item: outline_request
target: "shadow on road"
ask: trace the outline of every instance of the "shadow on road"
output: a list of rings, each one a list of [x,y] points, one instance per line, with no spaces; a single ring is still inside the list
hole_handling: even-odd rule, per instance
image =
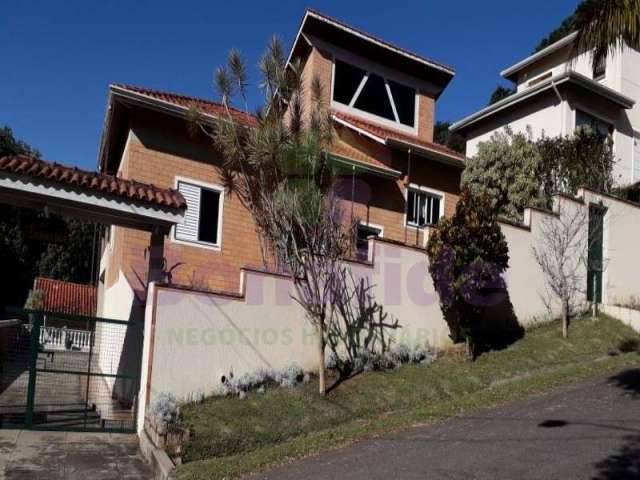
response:
[[[617,375],[610,377],[610,381],[612,381],[615,385],[624,390],[631,393],[634,397],[640,395],[640,369],[633,369],[624,371]]]
[[[640,479],[640,435],[634,435],[625,438],[626,443],[614,454],[595,464],[599,474],[593,480],[635,480]],[[633,369],[624,371],[617,375],[610,377],[611,382],[626,392],[629,392],[635,398],[640,396],[640,369]]]
[[[598,470],[598,475],[594,476],[594,480],[636,480],[640,478],[640,435],[632,435],[624,438],[626,443],[616,452],[595,465]],[[626,392],[630,393],[635,398],[640,396],[640,369],[636,369],[630,370],[626,370],[610,378],[612,383]]]
[[[640,480],[640,435],[631,435],[624,438],[625,444],[621,446],[617,452],[595,464],[598,473],[592,480]],[[609,378],[610,384],[615,386],[630,394],[634,399],[640,395],[640,369],[630,369]],[[585,422],[577,422],[558,419],[547,419],[537,425],[542,428],[562,428],[572,425],[586,425],[609,429],[634,431],[635,429],[613,425]]]
[[[620,448],[616,453],[599,462],[595,465],[599,473],[592,480],[636,480],[640,479],[640,436],[631,436],[626,438],[627,443]]]

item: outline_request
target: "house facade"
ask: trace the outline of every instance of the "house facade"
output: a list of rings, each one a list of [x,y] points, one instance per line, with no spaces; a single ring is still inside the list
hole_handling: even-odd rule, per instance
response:
[[[464,165],[464,156],[433,142],[435,103],[454,75],[453,69],[402,49],[315,11],[306,10],[289,56],[289,62],[299,59],[303,66],[303,78],[308,80],[318,75],[324,88],[325,101],[331,108],[336,137],[328,154],[342,169],[340,195],[346,207],[360,223],[358,232],[360,255],[366,256],[367,238],[372,235],[409,245],[424,246],[426,227],[453,213],[459,194],[460,174]],[[132,86],[111,85],[100,153],[100,171],[125,179],[132,178],[158,187],[179,189],[188,204],[185,219],[164,237],[164,282],[189,289],[237,295],[240,289],[242,267],[264,268],[259,239],[251,216],[238,197],[225,190],[222,172],[223,159],[206,136],[194,133],[186,114],[195,107],[206,119],[223,115],[222,106],[207,100]],[[146,298],[149,233],[112,226],[103,237],[97,315],[112,318],[142,317]],[[256,118],[239,111],[232,111],[236,119],[250,127]]]
[[[583,125],[592,126],[612,141],[615,160],[614,179],[620,185],[626,185],[640,181],[640,86],[640,52],[631,48],[625,48],[608,57],[605,61],[593,69],[590,53],[586,53],[576,57],[573,53],[573,45],[577,34],[573,33],[501,72],[502,76],[516,84],[516,92],[510,96],[470,115],[452,125],[451,130],[463,134],[467,141],[466,155],[471,158],[477,153],[479,144],[490,139],[494,133],[508,127],[515,132],[524,132],[529,128],[535,140],[545,134],[549,137],[569,135]]]

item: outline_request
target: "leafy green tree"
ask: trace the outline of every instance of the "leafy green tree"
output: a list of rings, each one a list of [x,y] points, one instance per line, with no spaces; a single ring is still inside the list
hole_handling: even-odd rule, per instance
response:
[[[466,149],[466,140],[460,133],[452,133],[449,129],[451,122],[447,121],[436,121],[434,128],[434,141],[439,144],[446,146],[453,150],[464,154]]]
[[[604,192],[611,192],[614,184],[613,172],[614,160],[610,142],[590,127],[578,129],[572,136],[544,137],[534,142],[530,132],[513,134],[509,129],[495,133],[490,140],[480,144],[477,155],[469,160],[462,177],[462,185],[478,195],[489,195],[493,206],[499,214],[511,220],[521,221],[523,211],[528,206],[546,208],[551,208],[553,195],[560,193],[575,195],[580,187],[585,186]]]
[[[503,85],[498,85],[492,94],[489,101],[489,106],[512,95],[516,92],[516,89],[502,86]]]
[[[541,202],[539,198],[540,184],[535,175],[540,163],[540,155],[535,143],[531,140],[531,133],[514,133],[508,129],[494,133],[489,141],[480,143],[477,155],[472,159],[468,161],[462,177],[462,186],[469,189],[476,196],[486,196],[490,199],[492,209],[502,215],[512,220],[519,221],[522,213],[527,206],[540,206]]]
[[[11,128],[5,126],[0,128],[0,158],[11,155],[25,154],[37,156],[41,156],[38,151],[34,149],[24,142],[16,139]]]
[[[533,52],[534,53],[540,51],[568,35],[572,33],[576,30],[575,21],[575,14],[573,14],[561,21],[561,24],[538,43]]]
[[[576,194],[580,187],[585,186],[607,193],[611,192],[614,186],[613,167],[615,162],[610,141],[590,127],[579,128],[572,136],[543,137],[536,142],[540,160],[536,169],[535,178],[539,180],[541,187],[541,194],[547,208],[551,206],[551,196],[558,192],[572,195]]]
[[[78,283],[88,283],[92,281],[92,276],[94,272],[97,236],[97,224],[73,218],[61,219],[63,225],[61,232],[64,238],[64,242],[48,243],[42,252],[37,264],[38,275],[51,278]]]
[[[436,228],[430,234],[427,246],[427,251],[429,258],[429,269],[452,340],[457,343],[466,342],[468,357],[473,360],[475,354],[475,339],[487,307],[494,302],[492,298],[496,291],[504,291],[505,285],[502,277],[508,266],[509,257],[507,244],[496,218],[495,212],[488,195],[474,195],[466,188],[462,193],[454,215],[449,219],[442,219]]]
[[[575,49],[577,53],[591,52],[594,68],[608,56],[612,55],[617,49],[629,47],[637,50],[640,49],[640,0],[583,0],[577,8],[574,14],[575,18],[572,26],[578,33],[575,44]]]
[[[9,305],[23,305],[29,291],[33,286],[34,279],[37,275],[82,283],[90,283],[94,250],[93,239],[94,224],[73,219],[63,218],[52,214],[47,216],[41,211],[4,204],[0,204],[0,267],[3,273],[0,277],[0,304]],[[0,157],[21,154],[40,156],[39,152],[24,142],[16,139],[11,129],[5,126],[0,128]]]

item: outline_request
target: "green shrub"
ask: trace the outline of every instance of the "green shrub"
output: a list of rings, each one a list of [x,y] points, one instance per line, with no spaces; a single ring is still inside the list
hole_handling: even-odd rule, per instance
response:
[[[430,260],[429,271],[439,297],[441,309],[449,327],[452,340],[457,343],[466,341],[470,358],[474,355],[473,348],[474,332],[478,332],[486,307],[500,302],[500,296],[505,294],[506,287],[502,276],[508,267],[508,247],[497,220],[488,196],[475,196],[466,188],[462,193],[452,219],[443,219],[430,235],[427,247],[427,252]]]

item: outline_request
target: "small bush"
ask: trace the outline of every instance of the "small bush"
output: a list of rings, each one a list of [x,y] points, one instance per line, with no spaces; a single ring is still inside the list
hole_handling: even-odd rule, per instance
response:
[[[292,363],[282,370],[266,369],[262,369],[252,372],[246,373],[236,378],[231,374],[222,378],[222,387],[220,393],[225,396],[230,395],[238,395],[241,399],[246,397],[246,394],[250,391],[264,392],[267,386],[272,385],[277,385],[281,387],[293,387],[310,381],[310,375],[303,370],[299,365]]]
[[[151,406],[151,413],[154,417],[157,423],[164,423],[169,424],[174,423],[177,421],[179,413],[179,407],[178,402],[175,396],[168,392],[161,392],[154,400]]]
[[[405,344],[399,344],[385,352],[378,352],[367,349],[362,349],[358,350],[353,361],[337,358],[335,352],[328,357],[325,366],[329,369],[337,369],[337,365],[344,366],[349,366],[348,371],[355,374],[363,372],[393,370],[405,364],[425,364],[433,362],[436,358],[436,352],[428,348],[417,345],[412,348]]]

